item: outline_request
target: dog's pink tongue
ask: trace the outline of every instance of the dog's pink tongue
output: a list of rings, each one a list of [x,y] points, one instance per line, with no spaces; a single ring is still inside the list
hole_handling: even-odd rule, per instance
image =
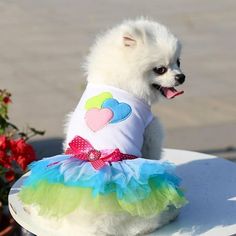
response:
[[[171,99],[175,97],[184,93],[184,91],[178,91],[173,87],[170,88],[162,87],[162,91],[165,97],[169,99]]]

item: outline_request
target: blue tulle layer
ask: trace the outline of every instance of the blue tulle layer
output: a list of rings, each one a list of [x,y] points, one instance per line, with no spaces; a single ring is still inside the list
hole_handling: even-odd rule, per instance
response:
[[[94,169],[91,164],[91,163],[79,160],[68,155],[60,155],[49,158],[46,158],[33,163],[28,167],[31,169],[31,173],[24,183],[24,187],[31,186],[36,186],[41,181],[46,181],[52,184],[61,183],[67,186],[90,188],[92,189],[93,196],[95,197],[99,194],[104,195],[115,192],[118,198],[130,202],[139,201],[146,198],[152,190],[150,186],[150,181],[155,184],[156,188],[160,188],[168,185],[177,189],[180,183],[180,179],[172,174],[174,167],[173,165],[169,163],[139,158],[132,160],[125,160],[118,162],[114,162],[105,166],[99,170]]]

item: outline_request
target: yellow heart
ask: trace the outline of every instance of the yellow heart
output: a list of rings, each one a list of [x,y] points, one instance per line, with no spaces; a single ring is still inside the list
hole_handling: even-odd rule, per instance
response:
[[[109,92],[104,92],[102,93],[87,100],[87,101],[85,105],[85,109],[88,110],[94,108],[101,108],[104,101],[108,99],[113,97],[111,93]]]

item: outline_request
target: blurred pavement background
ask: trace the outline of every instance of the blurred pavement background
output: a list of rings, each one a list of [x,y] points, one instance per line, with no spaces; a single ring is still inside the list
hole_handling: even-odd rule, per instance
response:
[[[165,147],[201,151],[229,158],[236,158],[236,78],[235,54],[236,30],[236,1],[231,0],[219,1],[212,0],[200,1],[195,0],[163,1],[152,0],[148,1],[102,0],[95,1],[91,0],[82,1],[76,0],[0,0],[0,88],[7,88],[13,95],[13,102],[10,112],[11,119],[21,127],[29,124],[40,129],[46,129],[46,134],[43,138],[34,140],[34,144],[38,150],[39,156],[59,153],[63,135],[63,126],[66,114],[74,109],[79,99],[85,85],[85,79],[81,66],[96,35],[127,18],[135,18],[141,16],[147,16],[168,26],[183,42],[182,68],[187,76],[187,81],[182,87],[185,91],[184,95],[173,100],[159,102],[152,110],[160,117],[166,129],[166,138]]]

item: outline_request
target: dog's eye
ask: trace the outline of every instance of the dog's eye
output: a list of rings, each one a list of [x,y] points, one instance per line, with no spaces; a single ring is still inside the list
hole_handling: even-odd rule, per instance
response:
[[[162,75],[167,72],[167,68],[163,66],[159,68],[156,68],[158,67],[153,68],[153,71],[157,74]]]
[[[178,57],[176,64],[177,62],[177,66],[180,67],[180,59]]]

